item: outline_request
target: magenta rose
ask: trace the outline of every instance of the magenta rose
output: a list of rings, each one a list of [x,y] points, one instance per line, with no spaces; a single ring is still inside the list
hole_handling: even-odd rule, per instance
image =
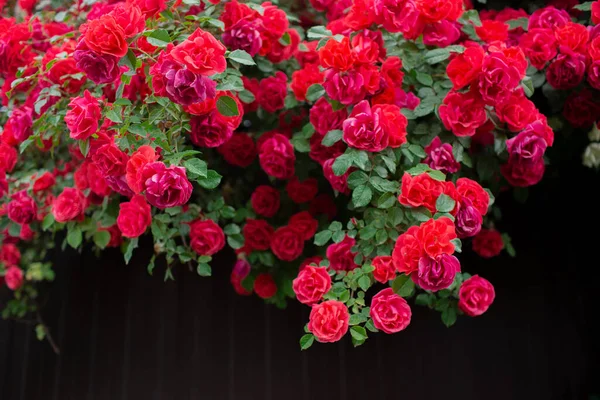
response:
[[[270,176],[280,179],[290,179],[294,174],[295,154],[294,149],[290,141],[286,136],[277,133],[270,138],[263,142],[259,149],[259,161],[262,169]]]
[[[34,220],[37,214],[37,206],[34,200],[24,190],[16,193],[11,196],[11,200],[7,206],[7,212],[9,219],[18,224],[29,224]]]
[[[329,291],[331,287],[331,278],[326,269],[327,268],[308,265],[299,272],[298,276],[294,280],[292,286],[297,298],[301,303],[309,305],[316,303],[322,299],[323,295]]]
[[[23,142],[33,133],[32,126],[33,125],[32,114],[33,110],[29,107],[23,106],[13,110],[11,115],[6,123],[8,126],[10,123],[10,129],[14,138],[19,142]]]
[[[459,292],[459,300],[458,307],[466,314],[473,317],[481,315],[488,310],[489,306],[493,303],[495,296],[494,288],[490,282],[485,279],[475,275],[463,282]]]
[[[19,267],[15,266],[9,266],[6,271],[4,279],[8,288],[14,291],[18,289],[22,286],[23,282],[23,271]]]
[[[350,271],[360,266],[355,263],[354,259],[357,253],[352,251],[352,248],[355,244],[355,240],[347,236],[340,242],[329,245],[326,252],[327,259],[329,260],[329,267],[336,271]]]
[[[84,40],[80,40],[73,55],[77,68],[86,73],[87,77],[95,83],[98,84],[110,83],[116,81],[120,74],[120,69],[118,65],[119,58],[109,54],[100,54],[88,48]]]
[[[223,43],[231,50],[244,50],[252,56],[254,56],[258,53],[262,46],[262,39],[256,22],[245,19],[241,19],[228,29],[226,29],[222,36]]]
[[[536,10],[530,17],[529,20],[528,29],[530,30],[536,28],[555,29],[563,26],[572,21],[568,13],[564,10],[560,10],[554,7],[550,6]]]
[[[460,168],[460,163],[455,160],[452,150],[452,146],[448,143],[442,143],[440,138],[436,136],[432,141],[425,149],[427,156],[423,162],[427,164],[433,169],[439,170],[446,174],[452,174],[457,172]]]
[[[373,152],[377,152],[387,148],[389,141],[389,136],[382,124],[382,114],[377,111],[373,112],[368,101],[364,100],[354,106],[354,107],[348,119],[343,122],[343,139],[350,147]]]
[[[333,300],[329,300],[312,307],[309,318],[308,329],[315,337],[319,342],[326,343],[339,341],[348,331],[349,313],[345,304],[339,301]]]
[[[543,177],[545,170],[545,165],[542,157],[533,163],[525,161],[521,158],[513,157],[509,158],[509,162],[501,167],[501,173],[512,186],[519,187],[528,187],[537,184]]]
[[[423,42],[425,45],[439,47],[446,47],[456,42],[461,35],[460,26],[458,23],[449,21],[445,19],[432,24],[427,24],[423,32]]]
[[[419,261],[418,272],[411,274],[412,279],[417,285],[426,290],[437,291],[448,288],[453,282],[456,275],[461,269],[460,264],[457,258],[451,255],[446,254],[442,254],[434,259],[427,256],[421,257]]]
[[[405,299],[393,292],[393,288],[388,288],[381,291],[372,298],[370,309],[370,315],[373,321],[374,326],[384,332],[389,334],[396,333],[405,329],[410,324],[412,313],[410,308]]]
[[[332,130],[341,129],[344,122],[348,115],[346,108],[334,111],[330,103],[323,97],[320,97],[310,109],[309,114],[310,121],[319,135],[325,135]]]
[[[586,69],[586,57],[582,54],[574,52],[566,47],[560,47],[560,53],[553,62],[551,62],[546,71],[546,77],[549,84],[554,88],[564,90],[573,88],[579,85],[584,77]]]
[[[148,202],[152,205],[162,209],[180,206],[186,204],[191,196],[193,188],[187,177],[185,168],[172,165],[168,168],[163,162],[154,162],[145,165],[142,171],[142,180],[144,184],[145,195]]]
[[[516,136],[508,140],[506,144],[510,159],[514,161],[518,160],[519,163],[529,164],[535,164],[542,159],[547,146],[546,140],[530,131],[523,131]]]
[[[220,226],[211,220],[196,220],[190,224],[190,246],[197,254],[211,256],[221,250],[225,245],[225,236]]]
[[[190,105],[196,103],[200,103],[208,99],[213,99],[216,95],[216,82],[205,76],[193,72],[184,68],[168,57],[166,57],[160,66],[158,71],[163,77],[164,90],[168,98],[174,102],[183,105]]]
[[[213,112],[199,116],[193,116],[190,121],[191,128],[190,137],[193,144],[200,147],[214,148],[222,145],[228,141],[233,135],[233,131],[231,127],[224,118],[220,118]]]
[[[495,52],[488,55],[484,58],[482,66],[482,71],[480,75],[479,85],[481,96],[484,102],[489,105],[498,105],[507,102],[510,98],[512,91],[520,84],[521,76],[519,69],[501,52]]]
[[[483,220],[483,218],[481,214],[468,198],[463,198],[460,204],[459,210],[456,216],[455,224],[457,236],[462,239],[463,238],[472,237],[476,235],[480,232]]]
[[[98,125],[101,118],[101,110],[97,99],[92,96],[89,91],[85,90],[83,97],[76,97],[71,100],[69,104],[69,108],[64,119],[67,126],[70,132],[70,138],[77,140],[84,140],[93,134],[98,130]]]
[[[366,93],[365,88],[366,83],[364,78],[360,73],[355,70],[351,70],[346,72],[341,72],[334,69],[328,69],[325,74],[325,79],[323,86],[328,96],[332,99],[338,101],[344,105],[348,105],[357,103],[363,99]]]

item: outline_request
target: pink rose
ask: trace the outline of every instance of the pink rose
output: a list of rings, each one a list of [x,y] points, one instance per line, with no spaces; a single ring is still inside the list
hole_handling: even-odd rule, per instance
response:
[[[7,212],[9,219],[18,224],[28,224],[34,220],[37,214],[37,205],[33,199],[23,190],[12,195],[10,201],[7,206]]]
[[[384,128],[382,119],[383,115],[380,113],[372,111],[368,101],[364,100],[355,106],[348,119],[343,122],[343,139],[350,147],[373,152],[377,152],[387,148],[389,141],[389,134]]]
[[[346,108],[334,111],[330,103],[323,97],[320,97],[313,105],[310,109],[309,114],[310,121],[319,135],[325,135],[332,130],[341,129],[344,121],[348,115]]]
[[[326,256],[330,263],[329,267],[336,271],[351,271],[359,266],[353,261],[357,253],[352,251],[352,248],[355,244],[355,240],[347,236],[340,242],[329,245],[326,252]]]
[[[325,74],[325,79],[323,86],[329,97],[345,105],[355,104],[362,100],[366,96],[364,76],[355,70],[351,70],[346,72],[341,72],[334,69],[328,69]]]
[[[21,287],[23,283],[23,271],[19,267],[11,266],[7,268],[4,278],[7,286],[11,290],[15,291]]]
[[[225,244],[225,236],[220,226],[211,220],[196,220],[190,224],[190,246],[197,254],[211,256],[221,250]]]
[[[101,118],[101,110],[97,99],[96,99],[86,90],[83,97],[76,97],[71,100],[69,104],[69,109],[66,114],[65,118],[65,122],[70,132],[70,138],[77,140],[85,140],[98,130],[98,124]]]
[[[160,162],[154,162],[145,165],[142,171],[142,180],[144,183],[144,187],[146,198],[150,204],[162,209],[184,205],[188,202],[191,196],[193,188],[187,177],[185,168],[176,166],[166,167],[164,163]]]
[[[443,20],[433,24],[427,24],[423,32],[423,43],[428,46],[442,47],[446,47],[456,42],[459,38],[461,34],[458,23],[445,20]]]
[[[521,78],[521,74],[517,66],[506,57],[504,53],[500,52],[494,52],[486,56],[483,61],[479,84],[481,96],[484,102],[489,105],[498,105],[508,101],[513,90],[519,85]]]
[[[586,59],[585,55],[574,52],[564,46],[560,48],[560,53],[552,63],[551,62],[546,71],[546,77],[549,84],[554,88],[564,90],[573,88],[579,85],[584,77],[586,69]]]
[[[296,158],[295,156],[294,149],[290,141],[286,136],[277,133],[260,145],[259,152],[259,161],[262,168],[268,175],[280,179],[290,179],[294,174],[294,166]]]
[[[55,199],[52,205],[52,213],[56,221],[63,223],[68,221],[77,219],[85,211],[86,205],[86,200],[84,194],[76,188],[70,188],[66,187]]]
[[[313,266],[309,265],[300,271],[297,277],[293,282],[293,289],[296,294],[297,300],[304,304],[311,305],[321,300],[324,294],[325,294],[331,289],[331,278],[326,268]]]
[[[381,291],[373,297],[371,302],[370,313],[374,326],[384,332],[389,334],[396,333],[405,329],[410,323],[412,313],[410,308],[405,299],[394,293],[392,288],[388,288]]]
[[[490,282],[485,279],[475,275],[463,282],[459,292],[459,300],[458,307],[466,314],[473,317],[478,316],[486,312],[489,307],[493,302],[495,297],[495,293],[494,288]]]
[[[372,261],[372,265],[375,269],[373,273],[374,278],[379,282],[384,284],[396,277],[396,271],[391,256],[376,256]]]
[[[470,199],[464,197],[461,201],[459,211],[456,216],[455,226],[457,235],[460,238],[465,238],[475,236],[480,232],[483,220],[483,217],[476,207],[474,207]]]
[[[134,238],[141,236],[152,223],[151,208],[146,202],[143,196],[136,195],[128,202],[121,203],[119,213],[117,219],[117,224],[119,229],[125,237]]]
[[[459,261],[456,257],[446,254],[442,254],[435,259],[425,256],[419,260],[419,267],[417,273],[412,274],[411,276],[414,282],[423,289],[433,291],[437,291],[448,288],[452,284],[457,273],[461,270]]]
[[[427,156],[423,162],[427,164],[432,168],[441,171],[446,174],[452,174],[457,172],[460,168],[460,163],[455,160],[452,150],[452,146],[448,143],[442,143],[440,138],[437,135],[425,149]]]
[[[314,335],[319,342],[326,343],[335,342],[341,339],[347,333],[348,329],[349,315],[348,310],[344,303],[334,300],[330,300],[313,306],[309,318],[308,328]]]
[[[274,255],[279,259],[285,261],[292,261],[300,257],[304,248],[304,239],[298,231],[291,226],[285,226],[276,230],[273,235],[271,242],[271,249]]]

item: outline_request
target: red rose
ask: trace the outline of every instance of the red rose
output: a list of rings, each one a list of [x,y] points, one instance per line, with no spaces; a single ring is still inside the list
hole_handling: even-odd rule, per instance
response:
[[[520,157],[511,157],[507,164],[502,165],[501,172],[505,178],[512,186],[519,187],[528,187],[537,184],[543,177],[545,170],[545,166],[543,158],[539,158],[533,162],[531,162],[524,160]]]
[[[338,157],[344,153],[347,147],[345,143],[341,140],[337,142],[332,146],[326,147],[322,143],[324,136],[316,133],[311,136],[309,143],[310,147],[309,157],[323,166],[326,161],[330,159],[334,159]],[[314,107],[310,110],[314,109]]]
[[[540,28],[555,29],[564,25],[570,22],[570,17],[568,13],[564,10],[559,10],[554,7],[551,6],[538,9],[530,16],[529,25],[529,29]]]
[[[134,152],[130,159],[127,161],[126,170],[126,178],[128,186],[136,193],[141,193],[144,188],[144,183],[142,179],[142,171],[145,165],[146,165],[157,160],[158,156],[152,147],[144,145]]]
[[[77,189],[67,187],[55,198],[52,204],[52,213],[56,221],[61,223],[77,219],[79,217],[84,213],[86,206],[86,202],[84,194]]]
[[[128,0],[128,3],[137,5],[141,10],[144,15],[145,19],[150,18],[163,11],[166,9],[166,0]]]
[[[493,229],[481,229],[480,233],[475,236],[473,240],[473,249],[476,253],[482,257],[487,258],[491,258],[499,255],[503,248],[504,248],[504,244],[500,233]]]
[[[42,192],[50,188],[55,184],[56,180],[53,174],[49,172],[45,172],[44,174],[37,179],[36,180],[33,185],[33,189],[34,193],[37,193]]]
[[[349,315],[348,310],[345,304],[339,301],[334,300],[330,300],[313,306],[309,318],[308,329],[316,338],[319,342],[326,343],[335,342],[341,339],[347,333],[348,329]]]
[[[485,279],[478,276],[479,275],[475,275],[463,282],[460,288],[459,295],[459,300],[458,307],[466,314],[473,317],[478,316],[486,312],[491,304],[493,303],[495,296],[494,288],[490,282]]]
[[[83,97],[77,97],[72,99],[69,104],[69,109],[65,116],[65,122],[70,132],[70,138],[77,140],[84,140],[93,134],[98,130],[98,126],[101,116],[101,110],[97,99],[95,98],[86,90],[84,93]]]
[[[21,255],[19,250],[16,245],[11,243],[1,245],[3,246],[0,249],[0,260],[6,265],[17,265],[20,263]]]
[[[533,66],[538,69],[543,69],[547,62],[553,59],[557,54],[557,48],[556,39],[553,31],[550,29],[535,28],[537,29],[531,29],[523,35],[521,36],[519,45],[524,51]]]
[[[323,97],[320,97],[313,105],[310,109],[309,114],[310,122],[314,127],[317,134],[322,135],[326,135],[330,130],[341,129],[344,121],[348,116],[346,108],[334,111],[330,103]]]
[[[82,27],[85,43],[92,50],[101,54],[108,54],[117,57],[122,57],[127,53],[128,49],[124,30],[117,22],[115,18],[111,15],[104,15],[99,18],[91,21]]]
[[[259,84],[257,100],[261,107],[267,112],[272,113],[284,108],[284,103],[287,92],[287,77],[283,72],[279,71],[274,76],[262,79]]]
[[[251,196],[251,203],[252,207],[257,214],[269,218],[274,216],[277,212],[280,206],[280,196],[278,191],[270,186],[261,185],[256,188]]]
[[[498,41],[506,41],[508,37],[508,30],[509,26],[501,21],[487,20],[483,20],[480,26],[475,26],[475,31],[481,40],[487,43]]]
[[[146,202],[143,196],[136,195],[128,202],[121,203],[119,213],[117,219],[117,224],[124,237],[135,238],[141,236],[152,223],[151,208]]]
[[[400,108],[396,105],[392,104],[378,104],[372,107],[374,113],[380,117],[383,128],[388,134],[389,138],[389,147],[396,148],[402,146],[406,141],[408,120],[401,112]]]
[[[235,0],[225,3],[224,10],[219,19],[224,23],[226,31],[234,25],[241,19],[245,19],[252,20],[258,17],[258,13],[247,5],[239,2]]]
[[[300,235],[305,241],[311,239],[315,234],[318,227],[318,221],[312,217],[312,215],[307,211],[302,211],[292,216],[289,221],[288,225]]]
[[[245,246],[251,250],[268,250],[270,246],[272,237],[274,230],[270,224],[263,220],[258,220],[249,218],[244,226],[242,231],[245,239]]]
[[[259,149],[259,161],[262,169],[270,176],[280,179],[290,179],[294,174],[294,166],[296,158],[295,156],[294,149],[288,138],[281,134],[276,134],[262,143]]]
[[[218,148],[219,153],[221,153],[226,161],[230,164],[240,167],[245,168],[251,165],[257,155],[257,150],[253,139],[248,134],[240,132],[235,134],[226,142]]]
[[[266,273],[258,275],[255,279],[253,286],[254,291],[260,298],[267,299],[273,297],[277,291],[277,287],[271,275]]]
[[[482,66],[482,71],[480,75],[479,86],[481,97],[486,104],[494,106],[508,101],[513,90],[518,86],[521,79],[521,71],[519,64],[515,63],[502,52],[495,52],[485,56]]]
[[[23,283],[23,271],[19,267],[13,266],[9,266],[6,271],[4,278],[7,287],[12,290],[15,291],[21,287]]]
[[[575,92],[570,94],[565,101],[563,111],[563,115],[575,128],[588,128],[596,121],[598,113],[600,110],[600,103],[597,102],[595,97],[589,89],[585,88],[579,92]]]
[[[518,132],[522,130],[537,119],[539,113],[534,103],[525,96],[521,90],[517,90],[512,93],[510,99],[506,103],[496,106],[496,113],[500,121],[507,123],[509,129],[513,132]]]
[[[549,65],[546,71],[546,77],[549,84],[554,88],[564,90],[571,89],[579,85],[579,83],[583,80],[586,69],[586,59],[585,55],[574,52],[568,48],[564,47],[561,47],[559,56]]]
[[[195,220],[190,225],[190,246],[197,254],[202,255],[212,256],[223,248],[225,244],[225,236],[221,228],[213,220]]]
[[[402,178],[401,194],[398,199],[400,203],[407,206],[416,207],[424,206],[434,214],[436,211],[436,202],[441,193],[445,193],[450,195],[451,191],[452,183],[435,180],[427,172],[413,177],[409,173],[405,172]]]
[[[317,65],[313,64],[309,64],[303,68],[292,73],[292,81],[290,86],[295,96],[298,101],[305,101],[307,89],[314,84],[319,84],[323,82],[324,76]]]
[[[313,256],[307,258],[302,261],[299,267],[299,271],[301,271],[305,268],[310,265],[319,266],[321,262],[324,259],[320,256]]]
[[[318,181],[314,178],[309,178],[301,182],[297,177],[291,178],[286,186],[286,191],[291,200],[296,203],[299,204],[305,203],[310,201],[317,195],[318,191]]]
[[[325,177],[329,182],[334,190],[347,195],[350,194],[350,190],[348,186],[348,177],[351,172],[351,170],[346,171],[343,175],[339,176],[335,175],[333,171],[333,164],[336,160],[332,158],[323,163],[323,173]]]
[[[288,28],[289,24],[286,13],[270,2],[264,2],[260,5],[263,7],[262,22],[265,30],[269,35],[274,37],[279,38],[285,33]]]
[[[119,229],[117,224],[115,224],[107,228],[100,228],[99,231],[104,231],[109,232],[110,236],[110,238],[109,242],[106,246],[106,247],[113,248],[118,247],[123,243],[121,231]]]
[[[487,120],[487,115],[483,101],[476,90],[472,90],[462,93],[450,91],[444,99],[443,103],[439,108],[439,115],[445,127],[459,137],[468,136],[473,136],[478,128],[484,125]]]
[[[320,65],[325,68],[333,68],[340,71],[346,71],[352,68],[355,61],[354,54],[351,50],[350,45],[350,41],[348,37],[344,37],[339,41],[332,38],[319,50]]]
[[[316,303],[322,299],[323,295],[329,291],[331,287],[331,278],[327,271],[327,269],[323,267],[317,267],[309,265],[300,271],[297,277],[293,281],[293,289],[299,302],[309,305]]]
[[[180,64],[184,65],[192,72],[198,74],[208,76],[223,72],[225,71],[227,64],[225,57],[226,47],[220,42],[210,33],[198,28],[184,41],[173,48],[170,52],[171,57]]]
[[[289,225],[290,226],[285,226],[278,229],[274,232],[271,242],[271,250],[278,259],[285,261],[292,261],[296,259],[301,255],[304,248],[304,239],[293,226]]]
[[[459,194],[463,198],[469,199],[473,206],[478,210],[481,215],[486,215],[489,205],[489,194],[483,189],[479,183],[468,178],[459,178],[456,183],[456,189]]]
[[[145,21],[146,19],[141,10],[136,4],[126,3],[119,3],[110,13],[115,19],[117,23],[123,30],[125,37],[130,38],[144,31],[145,27]]]
[[[351,7],[349,12],[345,16],[344,20],[344,24],[350,28],[354,31],[367,28],[374,23],[375,16],[374,11],[372,6],[374,2],[371,0],[354,0]]]
[[[246,260],[242,259],[238,259],[235,264],[230,276],[230,281],[233,287],[237,294],[246,296],[251,294],[253,292],[247,290],[242,286],[242,282],[248,275],[251,269],[250,264]]]
[[[446,19],[453,21],[458,19],[462,13],[463,0],[416,0],[415,4],[425,22],[434,23]]]
[[[455,230],[454,223],[448,217],[442,217],[436,220],[431,219],[420,226],[418,231],[416,237],[421,244],[424,252],[432,258],[435,258],[442,254],[446,254],[450,255],[454,253],[455,246],[451,241],[457,238]]]
[[[17,152],[15,148],[2,142],[0,145],[0,170],[4,172],[11,172],[14,168],[16,164],[17,160]]]
[[[377,256],[372,260],[372,264],[375,269],[373,272],[373,276],[377,281],[385,284],[392,279],[395,278],[396,272],[393,261],[391,256]]]
[[[422,245],[419,239],[418,240],[419,227],[415,226],[412,226],[404,233],[398,237],[392,255],[393,264],[398,272],[409,274],[417,270],[419,261],[423,253]]]
[[[592,23],[596,25],[600,24],[600,2],[598,1],[594,1],[591,6],[591,15]]]
[[[311,201],[309,211],[313,216],[316,216],[324,214],[331,220],[336,216],[337,212],[337,207],[331,195],[325,194],[320,194]]]
[[[386,148],[389,143],[389,133],[384,129],[381,112],[377,112],[371,109],[368,100],[363,100],[354,107],[348,119],[343,122],[343,140],[351,147],[372,152],[377,152]]]
[[[370,315],[373,320],[374,326],[379,329],[388,334],[396,333],[405,329],[410,323],[412,313],[410,308],[405,299],[394,293],[392,288],[388,288],[382,290],[372,298],[370,309]]]
[[[556,29],[555,34],[559,46],[564,46],[575,52],[581,53],[585,53],[586,47],[589,37],[589,33],[585,26],[577,23],[569,22],[568,23]]]
[[[9,219],[18,224],[28,224],[34,220],[37,214],[37,205],[33,199],[28,195],[26,191],[19,191],[11,196],[11,200],[7,206],[7,212]]]
[[[352,251],[352,247],[356,244],[355,239],[346,236],[341,242],[329,245],[326,252],[327,259],[329,260],[329,268],[330,268],[336,271],[351,271],[358,267],[354,260],[357,253]]]
[[[110,176],[119,177],[125,175],[126,171],[126,167],[128,160],[128,156],[113,143],[109,143],[101,146],[92,156],[92,160],[100,172],[105,176]]]

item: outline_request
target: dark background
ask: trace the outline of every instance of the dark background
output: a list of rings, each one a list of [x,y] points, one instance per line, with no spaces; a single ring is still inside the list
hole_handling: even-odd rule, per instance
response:
[[[146,271],[148,252],[139,249],[127,267],[118,251],[105,253],[100,259],[89,252],[55,254],[54,261],[58,279],[49,289],[49,301],[43,313],[63,354],[55,356],[47,342],[37,342],[33,327],[9,321],[0,321],[0,399],[86,400],[125,399],[318,399],[501,399],[589,399],[600,392],[598,329],[594,326],[598,309],[599,227],[597,187],[600,182],[596,172],[580,167],[576,150],[549,170],[543,183],[531,190],[526,205],[516,203],[509,192],[500,197],[504,214],[501,230],[510,232],[518,254],[515,260],[505,255],[486,262],[468,251],[461,256],[463,269],[486,277],[496,286],[497,299],[486,315],[476,318],[463,317],[449,330],[442,325],[438,313],[415,306],[412,323],[405,331],[395,335],[375,334],[361,348],[353,349],[347,336],[340,344],[317,344],[303,353],[297,344],[308,315],[308,308],[295,302],[284,311],[263,304],[261,299],[236,296],[227,280],[234,258],[227,252],[214,261],[212,278],[203,278],[183,270],[176,272],[176,282],[163,283],[160,265],[152,278]]]

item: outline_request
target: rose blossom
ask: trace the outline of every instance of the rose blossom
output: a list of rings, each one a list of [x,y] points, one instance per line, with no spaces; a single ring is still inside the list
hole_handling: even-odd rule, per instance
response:
[[[322,299],[323,295],[329,291],[331,287],[331,278],[326,269],[327,268],[308,265],[300,271],[297,277],[293,281],[293,286],[292,286],[297,298],[301,303],[309,305],[316,303]]]
[[[318,221],[307,211],[303,211],[293,215],[290,219],[288,225],[293,229],[306,241],[311,239],[315,234],[318,227]]]
[[[518,157],[520,163],[528,163],[535,164],[542,158],[547,147],[546,141],[542,138],[529,131],[523,131],[516,136],[508,140],[506,143],[507,148],[510,158],[517,159]]]
[[[464,198],[461,202],[459,212],[457,213],[455,222],[456,232],[460,239],[474,236],[480,232],[483,219],[481,213],[473,206],[471,201],[467,198]]]
[[[368,101],[364,100],[354,106],[353,110],[348,119],[343,122],[343,139],[350,147],[373,152],[377,152],[382,150],[388,146],[389,140],[389,135],[382,125],[382,114],[372,111]]]
[[[263,79],[259,82],[258,95],[256,99],[264,110],[270,113],[272,113],[284,108],[284,101],[287,94],[287,77],[283,72],[279,71],[272,77],[268,77]]]
[[[445,127],[459,137],[468,136],[473,136],[478,128],[484,125],[487,120],[487,115],[484,104],[479,94],[475,89],[464,93],[450,91],[445,97],[442,104],[439,108],[439,115]]]
[[[437,291],[448,288],[452,284],[457,273],[460,272],[460,264],[457,258],[451,255],[446,254],[442,254],[435,259],[425,256],[419,260],[419,267],[417,272],[411,275],[412,278],[417,285],[426,290]]]
[[[457,238],[453,221],[446,217],[442,217],[435,220],[431,219],[421,225],[416,235],[417,240],[420,242],[425,253],[431,257],[434,258],[442,254],[446,254],[451,255],[454,251],[455,247],[452,240]]]
[[[460,163],[455,160],[452,150],[452,146],[448,143],[442,143],[440,138],[436,136],[432,141],[425,149],[427,156],[423,162],[429,165],[433,169],[439,170],[446,174],[452,174],[457,172],[460,168]]]
[[[180,206],[186,204],[191,196],[193,188],[187,177],[185,168],[173,165],[167,168],[163,162],[154,162],[145,165],[142,170],[142,180],[146,198],[150,204],[161,209]]]
[[[244,259],[238,259],[234,265],[230,277],[230,281],[233,287],[237,294],[242,295],[250,295],[251,291],[246,290],[242,285],[242,281],[246,278],[250,271],[251,267],[249,263]]]
[[[357,103],[365,97],[365,79],[357,70],[351,70],[343,73],[330,69],[325,72],[325,79],[323,86],[328,96],[332,99],[338,101],[344,105],[348,105]]]
[[[23,283],[23,271],[19,267],[13,266],[9,266],[6,271],[4,278],[7,287],[12,290],[15,291],[21,287]]]
[[[21,255],[19,250],[16,245],[11,243],[1,245],[3,246],[0,249],[0,260],[6,265],[16,265],[20,263]],[[23,225],[26,226],[28,225]]]
[[[355,239],[346,236],[341,242],[332,244],[328,246],[326,253],[327,258],[330,263],[328,267],[336,271],[350,271],[358,267],[354,260],[357,253],[352,252],[352,247],[356,244]]]
[[[482,66],[482,71],[480,76],[479,85],[481,96],[484,102],[489,105],[499,105],[508,101],[512,92],[518,85],[521,79],[521,74],[515,63],[510,60],[503,52],[493,52],[485,57]]]
[[[453,57],[446,68],[447,75],[452,82],[455,90],[461,89],[474,81],[480,73],[485,53],[483,49],[479,46],[474,46],[470,47],[467,47],[464,52]]]
[[[348,186],[348,177],[351,171],[350,170],[346,171],[343,175],[339,176],[335,175],[333,171],[333,163],[336,161],[333,158],[328,160],[323,163],[323,173],[325,177],[330,183],[332,188],[337,191],[344,194],[350,194],[350,190]]]
[[[266,273],[258,275],[255,279],[253,286],[254,291],[260,298],[265,299],[271,298],[275,295],[277,291],[277,287],[271,275]]]
[[[234,134],[230,139],[218,148],[219,153],[222,154],[224,159],[230,164],[243,168],[249,167],[257,156],[257,149],[253,139],[246,133],[239,132]]]
[[[248,218],[242,230],[243,235],[245,239],[245,247],[251,250],[257,250],[261,251],[268,250],[270,247],[272,238],[274,231],[273,227],[267,221]]]
[[[473,242],[473,249],[476,253],[482,257],[486,258],[490,258],[499,255],[503,248],[504,248],[504,244],[500,233],[493,229],[482,229],[479,234],[474,237]]]
[[[420,241],[417,237],[419,230],[419,226],[412,226],[405,232],[398,237],[392,255],[392,259],[394,266],[398,272],[409,274],[417,270],[419,261],[423,253],[422,245]]]
[[[225,57],[226,47],[216,39],[212,34],[201,29],[197,28],[189,37],[170,51],[171,57],[177,62],[187,67],[191,72],[202,75],[208,76],[223,72],[225,71],[227,64]]]
[[[310,109],[309,114],[310,122],[314,127],[317,134],[325,135],[332,130],[341,129],[344,121],[348,116],[346,108],[334,111],[330,103],[323,97],[320,97],[313,105]]]
[[[225,236],[221,228],[214,221],[210,220],[196,220],[190,223],[190,246],[197,254],[201,255],[212,256],[223,248],[225,244]]]
[[[281,134],[275,134],[259,146],[259,161],[262,169],[270,176],[280,179],[290,179],[294,174],[294,166],[296,158],[295,156],[294,149],[288,138]]]
[[[333,145],[328,147],[323,145],[322,142],[324,135],[316,133],[311,136],[309,143],[310,147],[309,157],[320,164],[322,166],[326,161],[330,159],[334,159],[344,153],[347,146],[342,140],[338,141]]]
[[[585,55],[573,52],[573,51],[565,47],[560,47],[560,53],[552,63],[548,67],[546,71],[546,79],[551,86],[557,89],[565,90],[574,88],[583,80],[586,69],[586,60]]]
[[[190,123],[191,127],[190,138],[195,145],[201,147],[213,148],[221,146],[231,138],[233,134],[233,129],[223,118],[219,118],[216,112],[212,112],[201,116],[192,116]]]
[[[103,145],[96,151],[92,157],[92,160],[99,170],[104,176],[112,176],[119,177],[126,174],[126,167],[128,160],[128,156],[113,143],[110,143]]]
[[[84,211],[86,206],[86,202],[84,194],[76,188],[69,188],[67,187],[55,198],[52,204],[52,213],[56,221],[61,223],[77,219]]]
[[[372,261],[372,265],[375,269],[373,273],[374,278],[379,282],[386,283],[395,277],[396,271],[391,256],[376,256]]]
[[[466,314],[473,317],[478,316],[486,312],[491,304],[493,303],[495,296],[494,288],[490,282],[485,279],[478,276],[479,275],[475,275],[463,282],[460,288],[459,295],[459,300],[458,307]]]
[[[543,69],[548,61],[552,60],[557,54],[556,38],[552,29],[533,28],[521,36],[519,45],[524,51],[533,66],[538,69]]]
[[[0,141],[0,170],[6,172],[11,172],[15,166],[17,161],[18,154],[15,148]]]
[[[370,315],[373,320],[374,326],[379,329],[388,334],[396,333],[405,329],[410,323],[412,313],[410,308],[405,299],[394,293],[392,288],[386,288],[375,295],[371,301],[370,311]]]
[[[84,30],[84,39],[88,47],[97,53],[111,55],[119,58],[124,56],[127,53],[128,47],[123,29],[116,21],[112,15],[104,15],[99,18],[94,20],[82,26],[82,30]]]
[[[539,28],[552,29],[561,27],[570,22],[570,17],[568,13],[564,10],[559,10],[556,8],[551,6],[538,9],[534,12],[532,14],[529,19],[529,29]]]
[[[486,215],[488,210],[490,197],[489,195],[479,183],[475,181],[468,178],[459,178],[456,182],[456,189],[462,199],[469,199],[474,207],[478,210],[481,215]]]
[[[7,205],[6,209],[9,219],[18,224],[28,224],[33,221],[37,213],[37,204],[24,190],[16,193],[11,196],[11,200]]]
[[[118,65],[119,58],[109,54],[101,54],[89,49],[84,40],[80,40],[73,55],[77,68],[86,73],[87,77],[95,83],[98,84],[110,83],[116,81],[120,74],[120,69]]]
[[[304,238],[291,226],[285,226],[276,230],[273,235],[271,242],[271,249],[274,255],[279,259],[285,261],[292,261],[300,257],[304,248]]]
[[[301,181],[296,177],[291,178],[286,186],[286,191],[290,199],[294,202],[298,204],[309,202],[317,195],[318,191],[318,181],[314,178],[308,178],[303,181]]]
[[[246,19],[241,19],[228,29],[226,29],[222,36],[223,43],[232,50],[240,49],[245,51],[252,56],[255,56],[259,51],[262,45],[262,41],[258,26],[254,21],[250,21]]]
[[[7,126],[10,125],[10,129],[15,140],[20,143],[24,141],[32,135],[32,123],[33,125],[32,114],[33,110],[29,107],[25,106],[14,108],[11,115],[6,123]]]
[[[443,20],[433,24],[426,25],[423,34],[423,43],[429,46],[446,47],[456,42],[459,38],[461,34],[458,24],[447,20]]]
[[[312,333],[319,342],[328,343],[339,341],[348,331],[349,313],[345,304],[336,300],[330,300],[313,306],[309,317],[308,330]]]
[[[278,190],[266,185],[261,185],[256,188],[251,196],[251,203],[252,207],[257,214],[269,218],[274,216],[277,212],[280,206],[280,196]]]
[[[98,123],[101,118],[101,110],[97,99],[92,96],[87,89],[84,93],[83,97],[76,97],[71,100],[69,104],[69,109],[66,114],[64,120],[70,132],[70,138],[77,140],[84,140],[93,134],[98,130]]]
[[[123,202],[119,204],[120,208],[117,220],[117,224],[119,229],[125,237],[134,238],[141,236],[152,223],[151,208],[146,202],[143,196],[136,195],[128,202]]]
[[[509,158],[509,162],[501,166],[501,173],[512,186],[519,187],[528,187],[537,184],[543,177],[545,170],[544,160],[541,158],[534,162],[530,162],[524,161],[522,158],[515,157]]]

